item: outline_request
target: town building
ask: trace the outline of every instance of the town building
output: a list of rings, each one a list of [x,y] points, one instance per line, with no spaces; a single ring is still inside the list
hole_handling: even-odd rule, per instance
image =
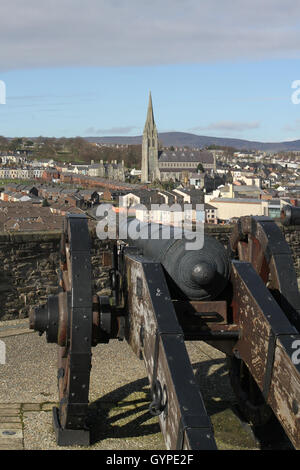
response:
[[[155,122],[154,117],[151,93],[150,92],[147,116],[143,134],[142,151],[142,167],[141,182],[148,183],[156,180],[163,181],[180,181],[188,183],[191,174],[196,173],[200,164],[204,170],[216,171],[216,161],[213,153],[206,150],[180,149],[175,150],[165,149],[159,149],[158,134]]]
[[[263,215],[268,216],[268,201],[263,200],[259,199],[245,198],[227,198],[223,197],[219,198],[211,199],[209,203],[212,206],[217,209],[217,217],[219,221],[228,222],[232,218],[252,215],[255,216],[261,216]]]
[[[212,224],[217,224],[218,222],[217,213],[217,209],[213,206],[209,204],[205,204],[204,206],[205,214],[205,223]]]

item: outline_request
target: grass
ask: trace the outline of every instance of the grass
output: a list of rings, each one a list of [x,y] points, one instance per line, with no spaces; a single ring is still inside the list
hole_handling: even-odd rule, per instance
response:
[[[6,185],[11,183],[27,185],[33,185],[37,184],[37,180],[18,179],[1,179],[0,177],[0,184]]]

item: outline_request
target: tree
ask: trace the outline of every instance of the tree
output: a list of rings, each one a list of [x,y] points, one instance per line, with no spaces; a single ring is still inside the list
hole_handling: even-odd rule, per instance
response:
[[[205,171],[203,166],[200,162],[197,167],[197,171],[203,173],[205,172],[203,171]]]
[[[13,151],[14,152],[21,147],[22,143],[22,138],[17,138],[15,139],[14,139],[10,142],[9,146],[9,150]]]
[[[172,180],[174,179],[171,179],[167,181],[161,183],[161,185],[164,190],[171,191],[176,188],[176,183]]]
[[[8,139],[4,138],[6,137],[0,136],[0,149],[2,150],[6,150],[8,147],[9,143]]]
[[[42,207],[49,207],[50,205],[47,199],[48,198],[44,198],[42,202]]]
[[[232,184],[233,183],[233,179],[232,175],[230,171],[229,170],[226,174],[225,179],[226,179],[226,183]]]

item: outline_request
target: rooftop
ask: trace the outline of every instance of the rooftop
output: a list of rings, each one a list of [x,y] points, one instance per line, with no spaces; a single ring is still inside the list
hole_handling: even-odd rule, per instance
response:
[[[212,203],[214,202],[229,203],[242,203],[261,204],[262,202],[262,200],[258,199],[250,198],[215,198],[209,201]]]
[[[210,163],[214,163],[214,158],[212,153],[207,151],[195,150],[173,151],[169,150],[165,150],[159,153],[159,162],[189,162]]]

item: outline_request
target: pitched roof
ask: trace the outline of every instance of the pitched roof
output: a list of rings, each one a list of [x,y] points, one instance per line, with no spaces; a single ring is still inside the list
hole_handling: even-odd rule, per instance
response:
[[[234,191],[243,192],[256,192],[263,193],[263,190],[260,188],[254,185],[234,185]]]
[[[216,207],[213,206],[207,203],[204,204],[205,211],[206,209],[210,210],[213,209],[211,210],[216,210]]]
[[[208,151],[202,150],[183,150],[177,151],[165,150],[159,153],[159,162],[190,162],[209,163],[214,164],[214,158],[212,153]]]
[[[225,203],[244,203],[261,204],[263,200],[251,198],[225,198],[221,197],[223,198],[219,198],[211,199],[210,202],[213,203],[220,203],[218,202]]]

